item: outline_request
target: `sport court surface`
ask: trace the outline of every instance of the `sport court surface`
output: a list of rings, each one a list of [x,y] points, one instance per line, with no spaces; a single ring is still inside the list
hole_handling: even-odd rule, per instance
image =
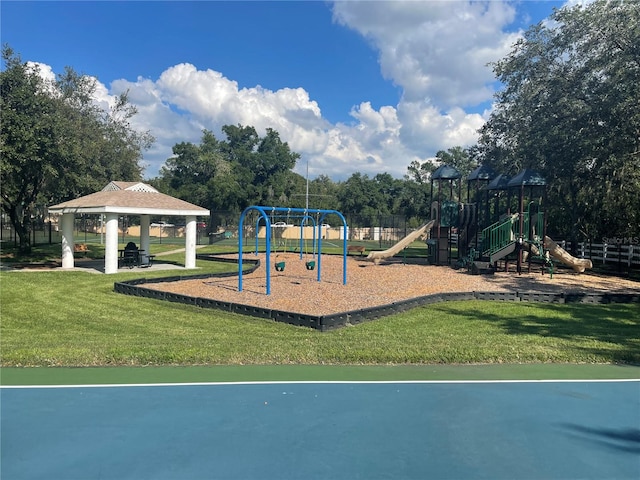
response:
[[[587,366],[427,367],[308,367],[225,367],[164,369],[3,369],[1,397],[2,431],[1,479],[7,479],[370,479],[469,479],[640,479],[640,384],[638,367]]]

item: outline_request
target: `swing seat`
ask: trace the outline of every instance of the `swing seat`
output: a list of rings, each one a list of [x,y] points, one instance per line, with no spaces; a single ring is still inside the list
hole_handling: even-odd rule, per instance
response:
[[[305,265],[307,270],[314,270],[316,262],[314,261],[307,261]]]
[[[275,262],[275,267],[276,271],[280,272],[284,271],[285,267],[285,262],[277,262],[276,264]]]

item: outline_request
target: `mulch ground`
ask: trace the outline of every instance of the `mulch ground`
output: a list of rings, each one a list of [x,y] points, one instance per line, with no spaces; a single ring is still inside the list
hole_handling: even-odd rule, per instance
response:
[[[163,283],[147,283],[144,287],[165,291],[235,303],[308,315],[326,315],[387,304],[426,295],[447,292],[525,292],[558,293],[640,293],[640,283],[621,278],[601,276],[589,273],[577,274],[570,270],[559,270],[551,278],[548,274],[542,275],[539,270],[531,273],[497,272],[492,275],[472,275],[463,270],[455,270],[448,267],[384,262],[377,265],[359,257],[347,257],[347,283],[343,286],[343,262],[341,256],[323,255],[321,262],[321,281],[317,281],[317,270],[307,270],[305,262],[312,259],[307,256],[301,260],[298,254],[279,254],[271,256],[271,295],[266,295],[265,255],[245,255],[245,258],[259,258],[262,264],[255,272],[243,275],[243,292],[238,291],[238,277],[197,279]],[[274,270],[275,263],[285,261],[285,269],[281,272]]]

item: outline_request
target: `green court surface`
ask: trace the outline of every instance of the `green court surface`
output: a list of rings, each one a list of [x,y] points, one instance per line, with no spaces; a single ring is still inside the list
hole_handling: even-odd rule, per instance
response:
[[[365,366],[300,365],[193,366],[179,367],[98,367],[66,368],[58,367],[20,368],[1,368],[0,373],[0,385],[59,385],[169,383],[278,381],[394,381],[417,380],[542,380],[557,379],[561,380],[618,379],[640,379],[640,366],[614,365],[525,364],[515,365],[493,364],[489,365],[421,365]]]

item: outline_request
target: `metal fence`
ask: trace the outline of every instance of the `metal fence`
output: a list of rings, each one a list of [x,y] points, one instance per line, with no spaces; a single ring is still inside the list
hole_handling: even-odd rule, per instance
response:
[[[97,216],[85,215],[76,218],[74,224],[74,242],[103,244],[105,240],[105,226],[101,225]],[[150,230],[150,244],[184,244],[185,225],[167,223],[157,224],[152,223]],[[37,245],[61,243],[62,236],[57,222],[49,221],[36,221],[32,224],[31,237],[31,245]],[[130,223],[127,217],[119,218],[118,235],[122,244],[140,237],[140,230],[138,225]],[[17,246],[20,242],[17,234],[9,222],[3,221],[0,225],[0,240],[3,244]],[[205,244],[209,241],[205,225],[200,224],[197,229],[197,244]]]

